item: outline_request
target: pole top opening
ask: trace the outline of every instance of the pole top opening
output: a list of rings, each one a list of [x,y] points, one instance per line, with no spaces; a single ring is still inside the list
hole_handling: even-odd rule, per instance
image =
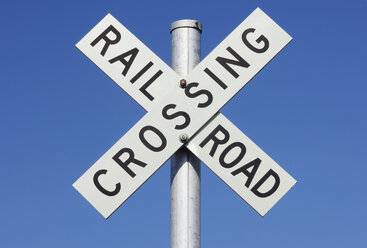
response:
[[[196,20],[186,19],[181,19],[183,20],[179,20],[172,23],[170,29],[171,34],[173,30],[179,28],[185,28],[183,27],[190,28],[194,28],[200,31],[201,34],[202,30],[202,24]]]

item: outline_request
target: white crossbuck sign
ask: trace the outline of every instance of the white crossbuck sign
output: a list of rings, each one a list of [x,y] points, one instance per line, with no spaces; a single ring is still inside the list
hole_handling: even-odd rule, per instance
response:
[[[198,65],[185,78],[187,83],[185,87],[179,87],[181,77],[177,74],[113,17],[109,14],[98,23],[76,46],[116,83],[140,104],[148,112],[90,168],[72,185],[103,215],[106,219],[121,205],[183,145],[184,145],[261,215],[264,216],[270,209],[297,181],[293,178],[218,111],[276,55],[291,41],[291,37],[261,10],[258,8],[248,17]],[[182,142],[182,136],[188,137],[187,141]]]

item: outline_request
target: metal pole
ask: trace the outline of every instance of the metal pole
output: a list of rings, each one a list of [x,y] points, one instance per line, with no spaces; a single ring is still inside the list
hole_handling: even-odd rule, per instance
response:
[[[174,154],[171,160],[171,204],[170,227],[170,248],[200,248],[200,160],[187,149],[183,147]],[[171,24],[172,46],[172,67],[179,75],[184,76],[188,74],[200,61],[200,38],[202,29],[200,22],[193,20],[180,20]]]

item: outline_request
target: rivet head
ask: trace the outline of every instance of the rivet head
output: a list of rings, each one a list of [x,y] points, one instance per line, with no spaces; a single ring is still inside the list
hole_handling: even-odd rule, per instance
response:
[[[179,83],[179,84],[181,88],[185,88],[186,86],[186,80],[185,79],[181,79]]]
[[[187,141],[188,139],[188,135],[184,133],[183,133],[179,135],[180,140],[183,142]]]

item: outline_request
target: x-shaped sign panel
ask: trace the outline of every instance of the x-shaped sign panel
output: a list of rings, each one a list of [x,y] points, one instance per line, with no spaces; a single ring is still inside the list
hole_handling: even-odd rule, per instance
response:
[[[279,52],[291,41],[291,37],[262,11],[258,8],[247,18],[186,77],[187,84],[185,88],[179,87],[180,77],[122,25],[109,14],[88,33],[77,45],[81,51],[146,110],[147,114],[138,122],[89,169],[73,185],[106,219],[184,144],[180,138],[183,134],[190,138],[184,145],[194,154],[261,215],[265,215],[276,202],[297,182],[218,111],[245,85]]]

